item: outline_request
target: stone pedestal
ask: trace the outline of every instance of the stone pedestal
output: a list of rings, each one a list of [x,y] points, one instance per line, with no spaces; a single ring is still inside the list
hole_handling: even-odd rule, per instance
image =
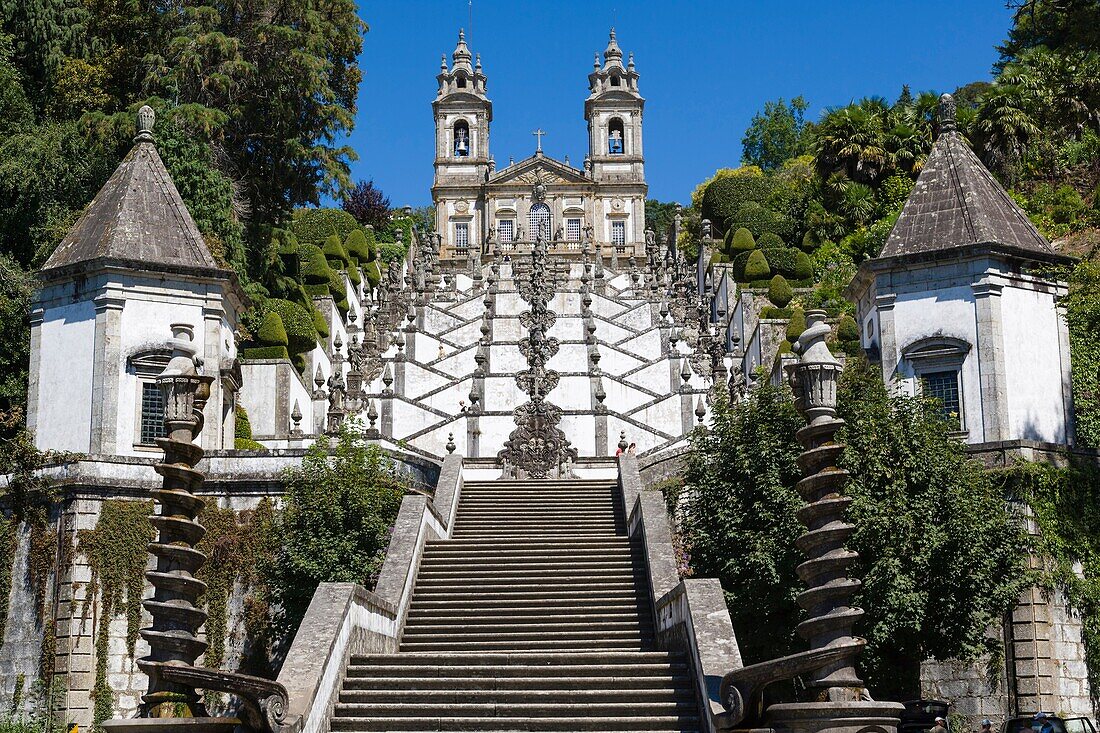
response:
[[[779,733],[896,733],[899,717],[904,708],[900,703],[868,701],[842,702],[786,703],[771,705],[766,712],[766,721]]]

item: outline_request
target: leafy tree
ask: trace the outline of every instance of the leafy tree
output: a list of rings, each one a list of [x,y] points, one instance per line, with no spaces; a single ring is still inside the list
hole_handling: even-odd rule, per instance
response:
[[[380,231],[390,223],[390,201],[379,188],[374,185],[373,180],[357,182],[342,198],[341,207],[355,218],[360,225],[369,225]]]
[[[891,162],[883,129],[884,111],[878,104],[855,104],[829,111],[815,129],[815,162],[820,175],[824,178],[839,172],[854,182],[873,183],[890,170]]]
[[[1080,51],[1100,48],[1100,3],[1095,0],[1012,0],[1008,5],[1014,9],[1013,26],[1005,43],[999,49],[1002,66],[1017,59],[1028,50],[1041,46],[1054,50]]]
[[[1076,265],[1068,275],[1069,291],[1062,303],[1065,310],[1069,333],[1076,434],[1078,442],[1083,446],[1100,447],[1100,263],[1095,259],[1085,259]]]
[[[784,393],[763,381],[745,401],[731,406],[722,397],[715,403],[711,428],[694,433],[685,475],[687,491],[681,528],[690,554],[693,573],[720,579],[744,658],[747,665],[798,649],[793,631],[802,614],[794,600],[800,589],[795,581],[795,567],[805,559],[792,542],[803,531],[794,514],[803,502],[793,487],[800,475],[795,459],[801,450],[793,435],[803,423]]]
[[[968,459],[962,444],[950,436],[954,426],[935,401],[889,394],[876,368],[859,358],[848,360],[838,395],[839,414],[847,423],[841,438],[847,445],[841,463],[853,476],[846,491],[854,500],[849,514],[856,527],[848,545],[861,556],[853,571],[864,583],[857,600],[867,613],[860,632],[869,642],[861,664],[871,687],[886,699],[907,699],[919,693],[919,665],[924,658],[972,658],[984,653],[997,653],[1000,642],[989,637],[986,631],[1014,607],[1020,593],[1031,581],[1023,566],[1025,541],[1022,530],[1010,517],[1003,497],[981,465]]]
[[[27,398],[27,388],[29,361],[29,315],[33,284],[30,274],[24,271],[16,261],[8,255],[0,253],[0,437],[7,439],[22,420]]]
[[[369,446],[346,424],[331,454],[322,440],[309,449],[300,466],[286,469],[284,476],[286,486],[285,505],[277,517],[276,530],[281,540],[281,546],[272,568],[268,568],[274,600],[284,608],[282,623],[293,628],[300,622],[318,584],[322,582],[353,582],[372,587],[383,562],[390,535],[405,489],[393,463],[377,446]]]
[[[645,212],[646,228],[652,230],[658,234],[667,235],[675,216],[677,204],[676,202],[663,202],[653,199],[647,199],[645,203]]]
[[[783,99],[766,102],[763,112],[757,112],[742,139],[742,164],[757,166],[766,171],[775,170],[781,167],[785,161],[802,154],[807,149],[804,114],[809,104],[799,95],[788,103]]]

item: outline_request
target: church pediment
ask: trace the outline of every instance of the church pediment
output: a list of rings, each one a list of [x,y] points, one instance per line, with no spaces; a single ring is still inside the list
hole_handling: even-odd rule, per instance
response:
[[[540,181],[547,186],[567,184],[588,184],[593,182],[579,171],[563,163],[544,156],[532,156],[532,157],[496,172],[489,179],[489,184],[520,184],[531,186]]]

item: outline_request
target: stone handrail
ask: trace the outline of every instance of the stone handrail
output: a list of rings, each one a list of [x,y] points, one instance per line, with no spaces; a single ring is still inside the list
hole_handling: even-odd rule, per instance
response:
[[[288,653],[278,678],[287,690],[289,700],[285,717],[289,722],[299,718],[301,733],[328,733],[333,707],[343,683],[346,667],[352,654],[391,653],[397,649],[425,541],[449,536],[462,487],[462,457],[450,454],[443,463],[434,501],[422,495],[407,495],[403,498],[384,563],[374,593],[354,583],[323,583],[319,585]]]
[[[658,491],[644,491],[636,456],[622,455],[619,459],[619,479],[628,520],[628,534],[642,540],[644,549],[658,644],[663,648],[685,652],[689,657],[705,728],[710,733],[725,727],[726,712],[721,696],[721,682],[728,672],[743,666],[735,634],[718,579],[679,579],[671,530],[663,497]]]

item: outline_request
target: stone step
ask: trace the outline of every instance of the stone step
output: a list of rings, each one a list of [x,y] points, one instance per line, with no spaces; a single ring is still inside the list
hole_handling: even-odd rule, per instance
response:
[[[575,544],[568,539],[549,539],[529,538],[525,540],[491,543],[480,540],[449,539],[445,540],[431,540],[426,543],[426,547],[433,550],[451,551],[476,550],[484,551],[495,550],[524,550],[543,549],[558,550],[562,549],[591,550],[613,547],[640,547],[640,541],[634,540],[624,535],[619,535],[596,540],[589,538],[577,538]]]
[[[498,585],[514,583],[518,586],[551,583],[557,584],[566,583],[624,582],[631,583],[643,577],[642,571],[629,568],[611,568],[603,570],[594,570],[590,572],[567,567],[544,569],[538,572],[526,572],[514,570],[498,570],[491,568],[482,571],[468,571],[460,573],[432,570],[420,574],[416,582],[417,588],[427,584],[441,584],[452,585],[458,582],[473,587],[487,584]]]
[[[593,689],[587,686],[573,688],[520,690],[470,689],[456,685],[449,689],[346,689],[339,694],[338,704],[357,705],[414,704],[419,703],[428,706],[450,704],[459,709],[467,705],[491,705],[496,708],[518,704],[589,704],[632,702],[640,706],[655,703],[694,703],[692,688],[682,685],[671,685],[665,688]]]
[[[403,676],[401,668],[386,668],[386,675],[366,676],[351,676],[345,678],[344,691],[392,692],[395,696],[404,691],[450,690],[473,691],[514,691],[523,694],[533,690],[561,691],[588,690],[606,690],[616,692],[628,690],[659,690],[691,688],[692,680],[685,670],[679,674],[662,674],[623,676],[617,674],[577,676],[560,676],[560,670],[555,669],[555,675],[535,674],[528,676],[469,675],[461,676]],[[545,667],[533,668],[533,672],[545,673]],[[518,668],[504,668],[512,672]]]
[[[354,666],[371,665],[394,667],[422,665],[426,668],[435,669],[443,673],[452,668],[492,667],[497,668],[526,667],[545,670],[571,667],[637,670],[654,667],[667,669],[671,665],[686,665],[685,657],[681,654],[660,650],[608,651],[555,653],[551,651],[525,654],[486,653],[482,654],[457,654],[443,658],[430,654],[354,654],[349,663]]]
[[[476,587],[464,584],[446,583],[417,584],[416,595],[426,598],[438,596],[442,594],[456,597],[481,595],[523,598],[529,601],[534,601],[544,598],[554,598],[575,596],[580,597],[605,594],[611,591],[634,594],[636,585],[630,581],[607,583],[578,583],[549,585],[534,581],[522,585],[502,584],[488,584]]]
[[[567,574],[582,574],[590,577],[620,574],[631,574],[635,572],[633,563],[628,559],[612,561],[589,561],[569,563],[563,560],[552,562],[533,562],[521,560],[504,561],[494,560],[468,562],[422,563],[420,577],[475,577],[492,574],[521,574],[538,577]]]
[[[501,704],[471,702],[467,703],[429,702],[337,703],[334,712],[336,717],[366,717],[383,713],[390,717],[414,716],[419,717],[434,717],[441,714],[450,717],[514,717],[525,716],[546,718],[591,716],[601,718],[627,713],[643,716],[677,715],[697,713],[692,702],[674,700],[669,702],[621,699],[612,701],[584,701],[557,703],[553,701],[510,702]]]
[[[400,648],[401,652],[426,652],[449,653],[471,652],[494,652],[517,653],[548,650],[635,650],[652,646],[653,641],[637,637],[625,638],[577,639],[570,636],[565,636],[558,638],[536,639],[509,639],[492,641],[474,640],[467,642],[439,640],[422,640],[402,641]]]
[[[508,599],[497,599],[480,602],[474,602],[456,599],[414,599],[409,610],[409,618],[439,613],[448,615],[465,614],[473,615],[506,614],[519,618],[524,614],[538,614],[552,611],[556,613],[638,613],[638,601],[636,593],[615,598],[591,598],[561,599],[551,603],[544,603],[537,607],[532,607],[524,602]]]
[[[461,539],[475,539],[487,541],[521,541],[525,538],[529,540],[564,539],[577,539],[587,537],[616,537],[617,533],[614,527],[606,528],[597,527],[587,531],[579,530],[575,527],[565,526],[558,528],[542,528],[537,531],[522,528],[502,527],[467,528],[456,525],[454,536]]]
[[[460,717],[441,710],[445,714],[438,717],[430,716],[386,717],[355,717],[345,714],[333,717],[330,728],[335,731],[446,731],[456,733],[471,731],[545,731],[557,733],[586,733],[628,731],[679,731],[686,733],[700,730],[697,712],[661,716],[627,715],[622,711],[616,716],[591,716],[586,713],[576,717],[557,716],[547,717],[519,716],[508,717],[502,716]]]
[[[488,613],[481,611],[462,614],[442,611],[410,613],[406,620],[406,626],[426,624],[443,626],[461,624],[472,627],[497,626],[505,619],[515,626],[538,625],[578,625],[604,623],[643,623],[651,625],[651,621],[637,610],[626,610],[598,613],[547,613],[547,609],[529,609],[539,613],[519,614],[509,611],[498,613]]]
[[[582,621],[561,621],[518,623],[511,621],[499,621],[495,623],[471,624],[460,623],[450,624],[434,619],[427,621],[406,624],[403,634],[403,639],[415,640],[425,636],[444,636],[450,639],[462,640],[479,638],[494,639],[530,638],[532,634],[564,634],[582,637],[605,635],[623,637],[640,634],[652,637],[653,623],[635,618],[626,620],[591,619]]]

